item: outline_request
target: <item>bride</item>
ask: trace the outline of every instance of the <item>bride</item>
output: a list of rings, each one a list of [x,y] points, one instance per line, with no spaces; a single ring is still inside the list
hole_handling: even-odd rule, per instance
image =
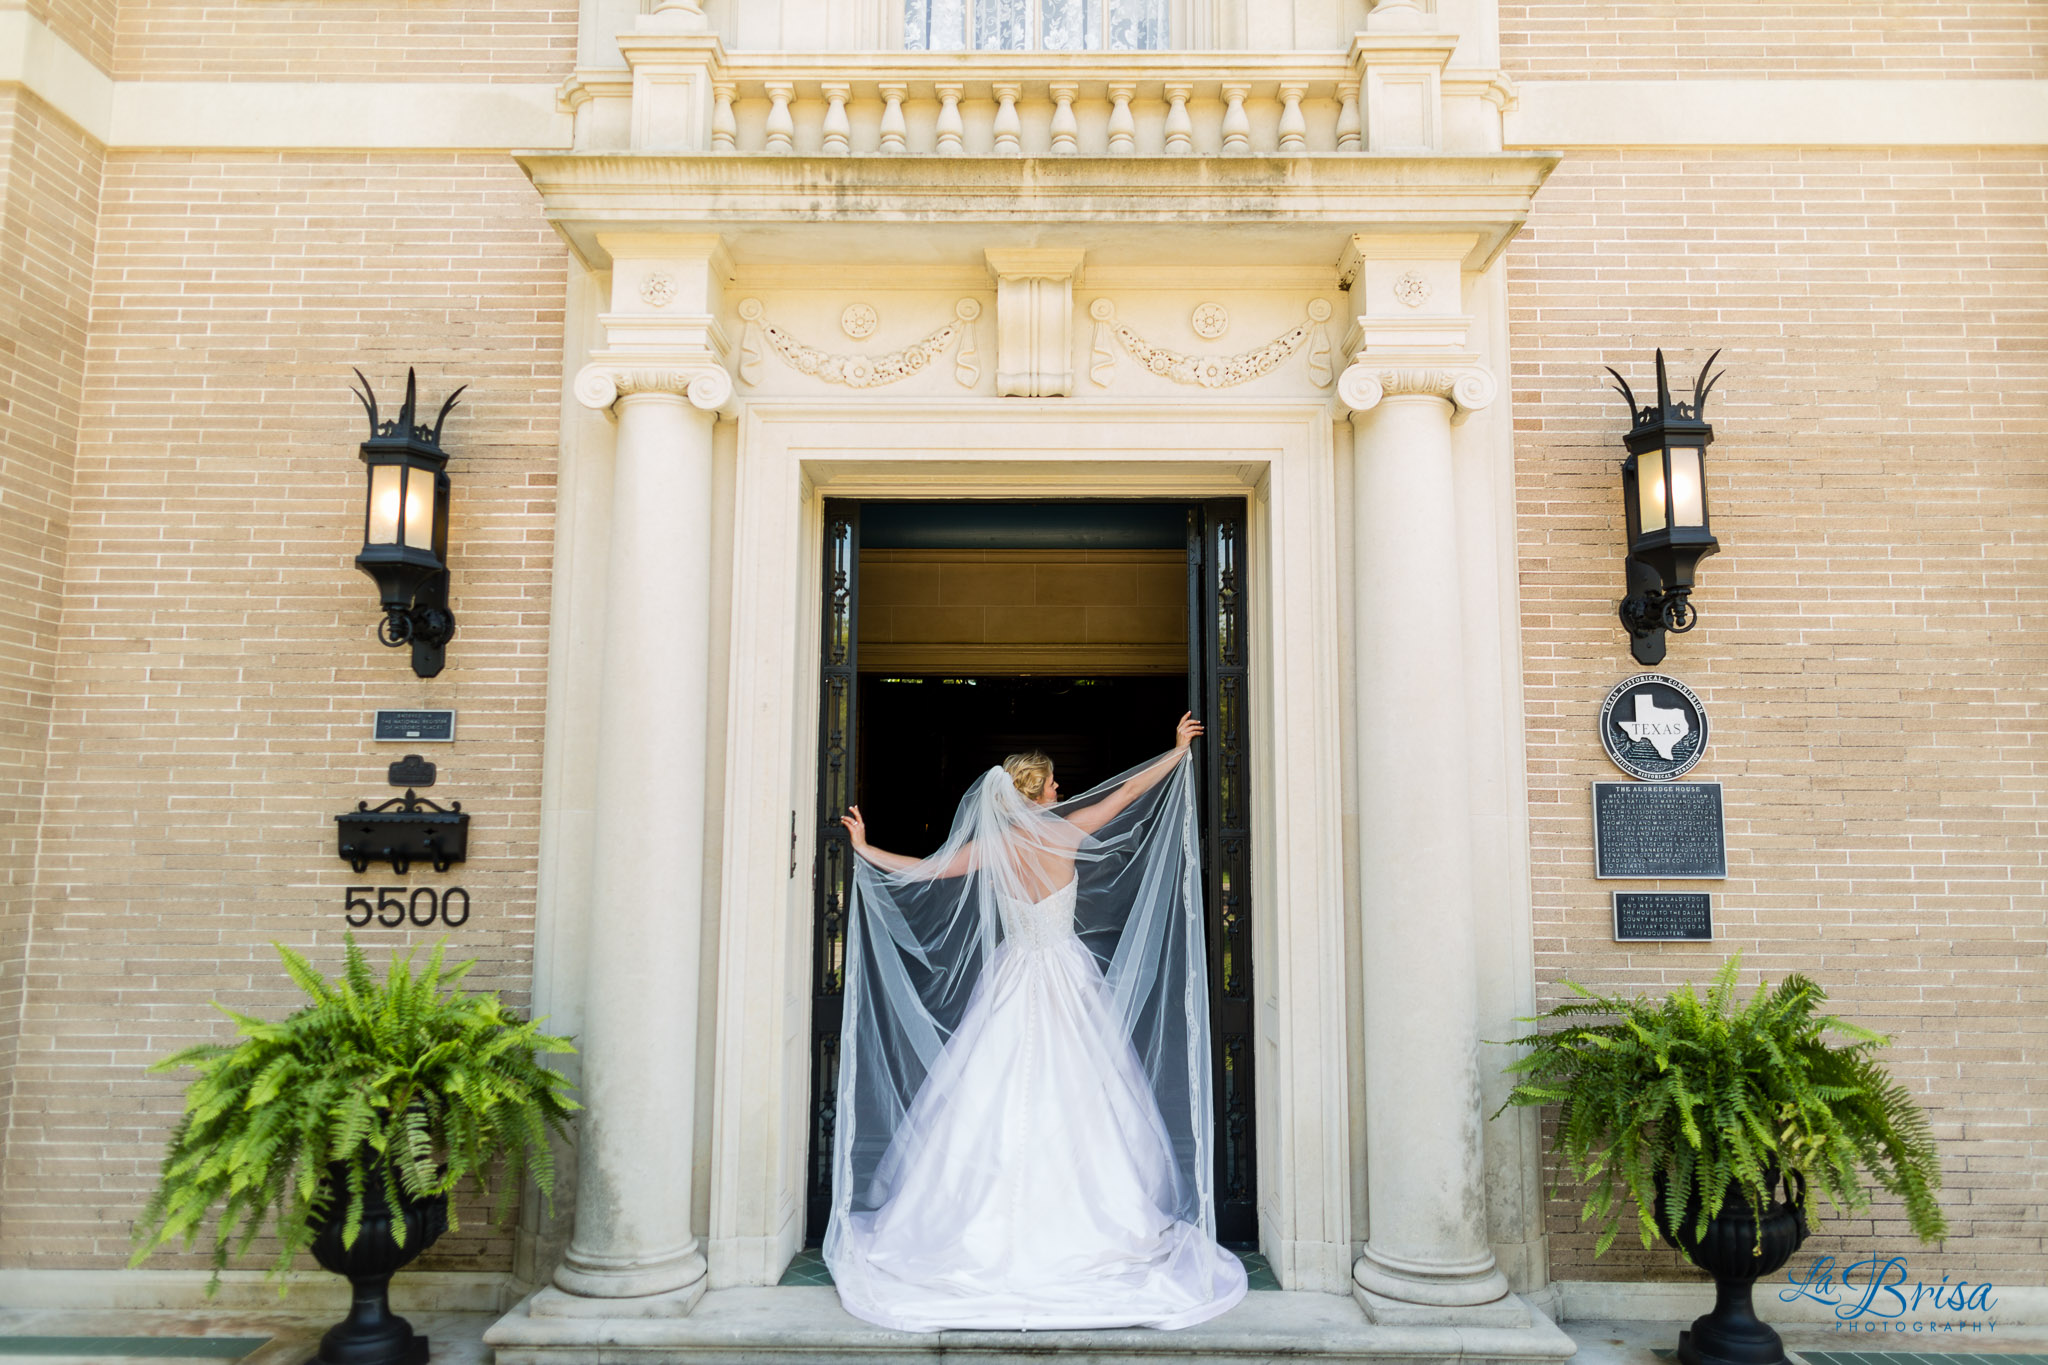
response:
[[[1047,757],[1017,754],[980,777],[962,800],[946,844],[922,861],[872,847],[857,806],[844,819],[858,858],[845,978],[845,1011],[833,1141],[833,1205],[823,1252],[848,1312],[899,1330],[1185,1327],[1227,1311],[1247,1290],[1243,1265],[1215,1242],[1206,989],[1190,744],[1203,728],[1188,714],[1178,723],[1173,751],[1064,803]]]

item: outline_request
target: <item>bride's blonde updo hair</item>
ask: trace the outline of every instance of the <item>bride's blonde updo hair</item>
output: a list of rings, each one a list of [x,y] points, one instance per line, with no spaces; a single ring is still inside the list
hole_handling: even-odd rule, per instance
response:
[[[1026,799],[1035,803],[1041,799],[1053,771],[1053,761],[1042,752],[1034,750],[1008,756],[1002,765],[1018,790]]]

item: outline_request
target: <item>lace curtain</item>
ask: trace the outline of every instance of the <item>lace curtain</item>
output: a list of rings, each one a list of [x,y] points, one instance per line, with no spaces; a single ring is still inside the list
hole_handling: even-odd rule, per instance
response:
[[[905,0],[905,49],[910,50],[950,51],[965,50],[1163,50],[1169,46],[1168,0]]]

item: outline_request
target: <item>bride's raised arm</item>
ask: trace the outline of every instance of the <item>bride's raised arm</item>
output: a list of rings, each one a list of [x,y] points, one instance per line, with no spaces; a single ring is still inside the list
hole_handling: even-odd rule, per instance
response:
[[[852,847],[857,856],[887,872],[901,874],[919,867],[925,860],[882,850],[868,843],[863,819],[857,806],[850,806],[848,815],[842,816],[841,823],[850,831]],[[965,875],[973,866],[973,844],[969,842],[961,847],[945,866],[925,873],[926,879],[937,880]]]
[[[1140,796],[1166,777],[1186,754],[1194,738],[1203,733],[1203,725],[1188,712],[1177,723],[1175,748],[1157,762],[1132,776],[1106,797],[1066,816],[1067,821],[1087,833],[1094,833],[1127,808]]]

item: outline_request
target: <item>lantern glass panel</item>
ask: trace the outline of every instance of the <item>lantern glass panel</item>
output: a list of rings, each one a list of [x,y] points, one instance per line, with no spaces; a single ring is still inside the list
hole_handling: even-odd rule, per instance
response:
[[[399,540],[399,528],[402,500],[403,467],[395,464],[381,464],[371,466],[368,525],[366,531],[366,544],[396,544]]]
[[[1677,527],[1704,527],[1705,519],[1700,449],[1687,447],[1672,447],[1667,453],[1671,481],[1673,525]]]
[[[1664,451],[1646,453],[1638,458],[1638,500],[1639,535],[1665,530],[1666,525],[1666,489]]]
[[[433,550],[433,515],[435,499],[434,477],[428,470],[413,469],[408,472],[404,505],[404,544],[409,548]]]

